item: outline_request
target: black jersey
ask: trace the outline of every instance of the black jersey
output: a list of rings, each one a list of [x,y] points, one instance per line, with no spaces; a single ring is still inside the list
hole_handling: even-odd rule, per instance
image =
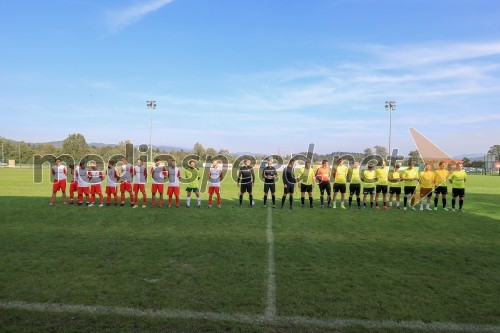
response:
[[[262,176],[263,176],[265,183],[269,184],[270,183],[274,183],[275,181],[275,177],[277,176],[277,172],[275,167],[273,166],[266,166],[263,170]]]
[[[254,171],[252,166],[247,166],[245,165],[239,168],[238,183],[243,184],[245,184],[254,183],[255,179]]]
[[[285,184],[289,184],[293,185],[297,182],[294,174],[294,170],[293,167],[288,166],[284,168],[283,175],[283,183]]]

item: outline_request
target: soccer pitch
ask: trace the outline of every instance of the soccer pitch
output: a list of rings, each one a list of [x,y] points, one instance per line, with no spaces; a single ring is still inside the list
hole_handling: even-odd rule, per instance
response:
[[[262,184],[258,182],[254,190],[255,208],[249,209],[246,195],[243,208],[239,208],[236,185],[228,179],[222,186],[222,209],[207,209],[207,195],[203,193],[203,208],[132,209],[128,207],[88,207],[62,206],[59,195],[55,207],[49,207],[51,188],[50,183],[32,184],[32,170],[0,169],[0,326],[5,332],[34,331],[130,332],[146,331],[209,332],[408,332],[435,331],[500,332],[500,217],[498,213],[500,176],[470,176],[467,183],[465,213],[437,211],[364,210],[318,209],[319,191],[315,188],[315,209],[300,208],[299,193],[295,193],[295,210],[262,208]],[[281,199],[282,185],[277,184],[277,201]],[[181,202],[184,207],[185,193],[181,193]]]

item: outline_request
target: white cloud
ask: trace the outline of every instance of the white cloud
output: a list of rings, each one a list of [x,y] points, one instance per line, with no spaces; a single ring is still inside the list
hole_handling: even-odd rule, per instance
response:
[[[500,55],[500,41],[493,41],[491,42],[453,43],[437,43],[437,42],[421,44],[390,46],[375,45],[365,46],[365,50],[383,60],[382,64],[386,66],[393,67],[419,66],[449,62],[470,60],[489,56]]]
[[[107,24],[109,29],[109,35],[115,34],[123,30],[128,26],[137,22],[142,19],[146,15],[158,10],[164,6],[173,2],[173,0],[152,0],[148,1],[144,1],[139,4],[119,10],[109,12],[106,17]]]

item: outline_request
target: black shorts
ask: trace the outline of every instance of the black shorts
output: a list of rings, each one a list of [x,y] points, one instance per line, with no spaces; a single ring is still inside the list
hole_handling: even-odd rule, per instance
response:
[[[399,186],[397,187],[391,187],[389,188],[389,192],[391,195],[395,194],[400,195],[401,193],[401,187]]]
[[[373,194],[375,193],[375,189],[374,187],[372,188],[365,188],[367,187],[363,188],[363,194]]]
[[[328,196],[332,195],[331,194],[331,186],[330,182],[326,181],[323,181],[319,183],[320,194],[322,197],[326,189],[326,191]]]
[[[454,197],[458,196],[460,197],[464,197],[465,195],[465,189],[463,188],[452,188],[452,196]]]
[[[448,190],[447,186],[439,186],[435,188],[434,193],[437,194],[446,194],[448,193],[447,188]]]
[[[312,185],[301,184],[300,189],[302,194],[303,193],[308,192],[308,193],[312,192]]]
[[[272,192],[270,193],[275,193],[275,183],[264,183],[264,193],[266,194],[270,191]]]
[[[350,196],[354,195],[355,193],[358,197],[360,195],[361,189],[361,184],[350,184],[349,191],[350,189]]]
[[[287,184],[286,188],[285,186],[284,189],[284,194],[290,194],[288,193],[293,194],[294,192],[294,190],[295,184]]]
[[[248,192],[250,195],[252,192],[252,183],[248,183],[244,184],[240,184],[240,193],[243,193]]]
[[[385,194],[387,193],[387,190],[388,186],[386,185],[376,185],[376,193],[380,193]]]
[[[340,191],[342,194],[346,193],[346,184],[342,184],[334,183],[333,189],[334,193],[335,193]]]
[[[414,194],[416,190],[416,186],[404,186],[404,194],[406,195],[410,194]]]

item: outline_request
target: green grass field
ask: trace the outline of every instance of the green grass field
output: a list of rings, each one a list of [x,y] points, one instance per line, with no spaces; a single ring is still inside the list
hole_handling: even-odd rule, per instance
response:
[[[437,211],[392,211],[323,209],[274,210],[262,207],[262,184],[258,183],[255,189],[256,208],[239,207],[236,185],[228,180],[223,183],[223,209],[206,209],[207,194],[203,194],[203,209],[132,209],[128,207],[89,207],[61,206],[59,196],[55,207],[49,207],[51,183],[33,184],[32,170],[0,169],[0,325],[2,332],[96,332],[222,332],[349,332],[500,331],[500,213],[500,176],[469,176],[464,213]],[[315,188],[316,208],[319,195]],[[283,189],[278,186],[278,200]],[[300,206],[296,192],[296,207]]]

